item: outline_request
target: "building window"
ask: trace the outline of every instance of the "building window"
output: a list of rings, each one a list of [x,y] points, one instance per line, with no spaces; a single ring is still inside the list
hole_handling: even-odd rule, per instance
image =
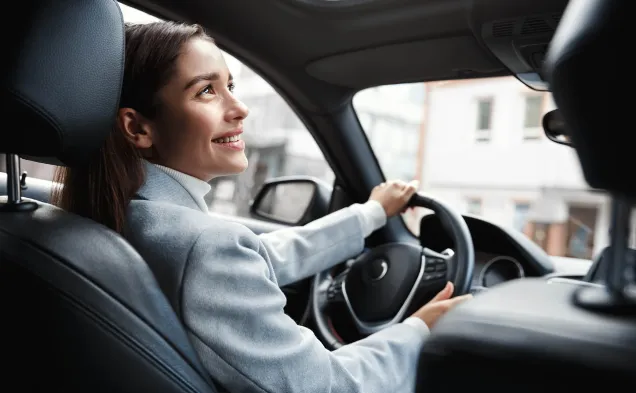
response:
[[[543,95],[529,95],[525,97],[525,105],[523,129],[523,133],[524,139],[538,139],[541,135],[541,125],[543,101]]]
[[[492,109],[492,98],[482,98],[477,101],[477,114],[476,141],[489,141],[491,137]]]
[[[468,214],[475,215],[480,215],[481,213],[482,207],[482,203],[481,199],[475,198],[471,198],[467,199],[466,209],[466,213]]]
[[[568,221],[566,251],[565,256],[577,258],[590,259],[593,257],[594,243],[594,237],[598,212],[598,208],[594,206],[593,207],[575,206],[570,206]]]
[[[530,203],[517,203],[515,204],[513,220],[513,228],[520,232],[524,232],[525,226],[527,222],[528,215],[530,208]]]

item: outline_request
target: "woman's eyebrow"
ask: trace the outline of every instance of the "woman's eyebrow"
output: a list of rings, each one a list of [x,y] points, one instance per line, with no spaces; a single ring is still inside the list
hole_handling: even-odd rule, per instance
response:
[[[203,80],[210,81],[216,81],[220,79],[220,74],[217,72],[211,72],[213,73],[208,73],[196,76],[186,84],[184,90],[187,90],[194,85],[199,82]],[[233,79],[232,75],[230,73],[229,75],[229,80],[232,81]]]

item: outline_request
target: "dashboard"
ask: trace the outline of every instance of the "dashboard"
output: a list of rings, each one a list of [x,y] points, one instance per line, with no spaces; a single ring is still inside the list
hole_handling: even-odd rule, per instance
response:
[[[542,249],[524,235],[511,229],[505,228],[477,217],[469,216],[463,216],[471,234],[475,251],[475,266],[473,275],[472,286],[490,288],[501,283],[523,277],[541,277],[558,273],[552,258]],[[420,224],[420,243],[424,246],[437,251],[453,248],[453,242],[444,229],[437,215],[427,215],[422,218]]]
[[[525,277],[526,273],[522,264],[516,259],[511,256],[475,251],[475,266],[473,275],[472,286],[490,288],[498,284],[515,279]]]

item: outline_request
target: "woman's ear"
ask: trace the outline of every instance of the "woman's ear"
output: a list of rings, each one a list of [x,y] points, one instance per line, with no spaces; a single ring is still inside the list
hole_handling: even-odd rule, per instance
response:
[[[130,108],[119,108],[117,115],[117,125],[126,138],[136,147],[139,149],[148,149],[152,147],[153,143],[153,130],[149,120],[135,110]]]

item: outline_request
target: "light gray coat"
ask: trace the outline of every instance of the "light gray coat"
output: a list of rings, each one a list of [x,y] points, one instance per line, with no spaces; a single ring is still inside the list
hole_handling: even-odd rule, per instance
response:
[[[282,311],[287,300],[279,287],[312,275],[361,252],[364,244],[360,220],[353,208],[345,208],[305,226],[281,230],[259,237],[244,226],[216,218],[202,212],[190,194],[173,178],[159,169],[147,166],[146,182],[138,192],[140,199],[132,201],[128,211],[126,237],[146,260],[183,323],[194,347],[213,379],[231,392],[259,392],[278,393],[289,392],[380,393],[413,391],[417,359],[425,336],[414,327],[401,323],[334,351],[328,351],[310,330],[298,325]]]

